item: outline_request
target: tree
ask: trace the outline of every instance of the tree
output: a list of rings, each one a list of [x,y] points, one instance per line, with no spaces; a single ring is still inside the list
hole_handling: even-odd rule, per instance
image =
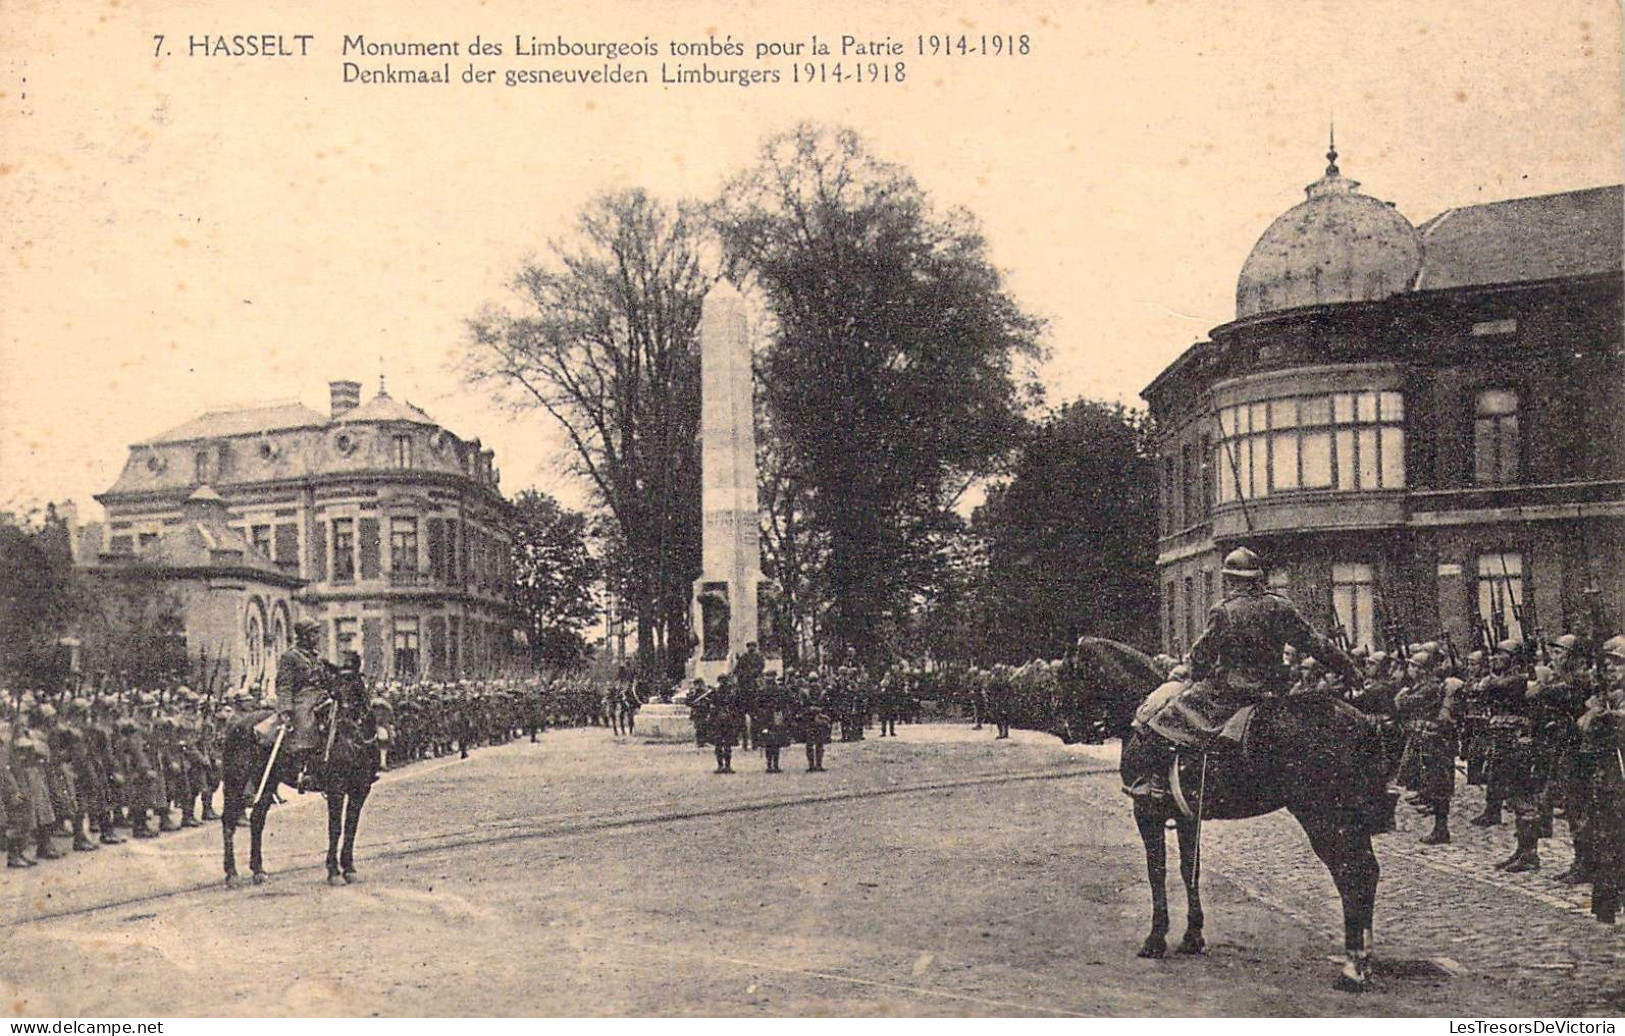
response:
[[[83,603],[72,559],[67,525],[50,509],[32,525],[0,522],[0,687],[59,687],[68,676],[66,655],[58,643],[67,634]]]
[[[562,508],[550,495],[530,489],[516,495],[511,529],[514,576],[513,601],[524,614],[533,662],[541,668],[576,668],[585,662],[590,652],[582,631],[597,619],[599,610],[593,591],[601,576],[600,564],[588,551],[586,515]]]
[[[779,452],[778,476],[793,493],[802,540],[822,546],[825,634],[872,661],[880,650],[880,627],[908,603],[912,589],[929,583],[956,499],[1014,446],[1035,382],[1021,364],[1039,359],[1041,323],[1023,312],[1006,293],[973,217],[960,209],[939,216],[908,172],[873,156],[855,134],[805,124],[767,141],[755,166],[730,181],[714,210],[729,270],[749,276],[764,295],[775,325],[758,369]]]
[[[609,581],[636,619],[641,664],[670,670],[687,656],[689,588],[700,569],[699,392],[698,324],[703,296],[712,281],[702,270],[699,246],[701,220],[633,189],[596,197],[581,214],[573,240],[552,243],[545,258],[526,263],[513,280],[515,309],[490,308],[470,322],[464,373],[468,382],[493,389],[498,398],[521,409],[540,408],[558,423],[570,443],[575,471],[586,479],[620,546],[610,554]]]
[[[973,516],[973,528],[988,544],[985,596],[993,661],[1018,662],[1037,657],[1056,658],[1076,636],[1089,633],[1154,649],[1157,633],[1155,467],[1144,416],[1119,405],[1075,400],[1031,427],[1007,483],[994,487]]]

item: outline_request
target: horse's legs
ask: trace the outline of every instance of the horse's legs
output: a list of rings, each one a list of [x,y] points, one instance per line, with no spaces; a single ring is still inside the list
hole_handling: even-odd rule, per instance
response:
[[[1138,953],[1142,957],[1162,957],[1166,951],[1166,936],[1169,929],[1169,919],[1166,889],[1166,846],[1163,819],[1140,801],[1135,802],[1134,816],[1145,849],[1148,877],[1152,896],[1153,914],[1151,930]]]
[[[1195,819],[1181,816],[1177,818],[1177,834],[1180,856],[1180,872],[1187,894],[1187,928],[1177,949],[1180,953],[1201,954],[1205,947],[1203,935],[1204,917],[1199,888],[1199,861],[1198,824]]]
[[[1372,929],[1379,868],[1363,819],[1357,815],[1295,814],[1304,829],[1316,854],[1329,870],[1342,900],[1348,962],[1337,982],[1338,988],[1354,991],[1364,990],[1369,985]]]
[[[250,819],[251,845],[250,868],[254,884],[262,884],[267,877],[263,864],[262,845],[264,828],[277,788],[274,780],[267,782],[266,794],[257,801],[253,808]]]
[[[360,814],[371,788],[364,784],[356,788],[350,789],[346,796],[345,824],[341,862],[343,878],[348,884],[357,880],[354,862],[354,846]]]
[[[340,872],[338,850],[344,819],[344,792],[338,789],[331,789],[325,793],[328,818],[328,846],[326,858],[327,879],[330,884],[337,884],[340,879]]]

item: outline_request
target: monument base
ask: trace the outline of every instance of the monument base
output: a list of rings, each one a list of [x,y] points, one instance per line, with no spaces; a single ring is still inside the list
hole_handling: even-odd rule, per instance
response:
[[[696,735],[690,708],[685,705],[658,703],[649,703],[640,707],[636,715],[635,736],[661,741],[686,742],[692,743]]]

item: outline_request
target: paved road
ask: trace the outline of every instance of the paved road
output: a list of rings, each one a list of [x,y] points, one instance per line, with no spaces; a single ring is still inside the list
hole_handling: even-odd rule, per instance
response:
[[[1114,775],[1115,748],[1072,746],[1027,733],[1000,743],[962,726],[902,727],[903,737],[831,747],[827,774],[761,772],[760,756],[741,754],[740,774],[719,777],[692,747],[615,739],[603,730],[567,730],[386,775],[367,808],[358,852],[364,883],[335,889],[322,884],[325,812],[313,796],[274,810],[267,839],[271,884],[233,891],[219,887],[219,829],[185,832],[0,877],[0,1010],[32,1015],[936,1015],[1341,1014],[1482,1016],[1619,1012],[1621,939],[1575,911],[1575,898],[1543,878],[1484,881],[1477,860],[1499,845],[1421,851],[1411,832],[1381,840],[1384,882],[1378,922],[1381,990],[1356,998],[1333,991],[1336,915],[1331,884],[1288,817],[1210,826],[1205,857],[1209,952],[1204,958],[1141,961],[1132,956],[1149,917],[1141,851]],[[1507,836],[1463,827],[1485,841]]]

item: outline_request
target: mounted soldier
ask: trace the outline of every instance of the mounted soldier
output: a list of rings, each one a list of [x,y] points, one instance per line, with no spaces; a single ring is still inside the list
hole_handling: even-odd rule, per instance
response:
[[[304,618],[294,624],[294,646],[279,657],[276,680],[277,716],[283,729],[281,746],[278,750],[288,762],[299,764],[299,790],[309,790],[309,763],[319,744],[316,708],[327,696],[328,671],[318,653],[319,623]]]
[[[1353,683],[1361,677],[1352,660],[1331,641],[1316,632],[1288,599],[1265,590],[1265,573],[1257,554],[1243,546],[1227,554],[1222,571],[1226,596],[1209,610],[1206,629],[1190,649],[1191,681],[1183,690],[1147,704],[1136,723],[1160,735],[1172,747],[1182,746],[1205,750],[1221,745],[1227,723],[1243,708],[1274,696],[1284,696],[1292,685],[1292,675],[1282,661],[1285,645],[1320,660]],[[1168,796],[1167,766],[1159,766],[1139,785],[1126,789],[1132,795]]]

